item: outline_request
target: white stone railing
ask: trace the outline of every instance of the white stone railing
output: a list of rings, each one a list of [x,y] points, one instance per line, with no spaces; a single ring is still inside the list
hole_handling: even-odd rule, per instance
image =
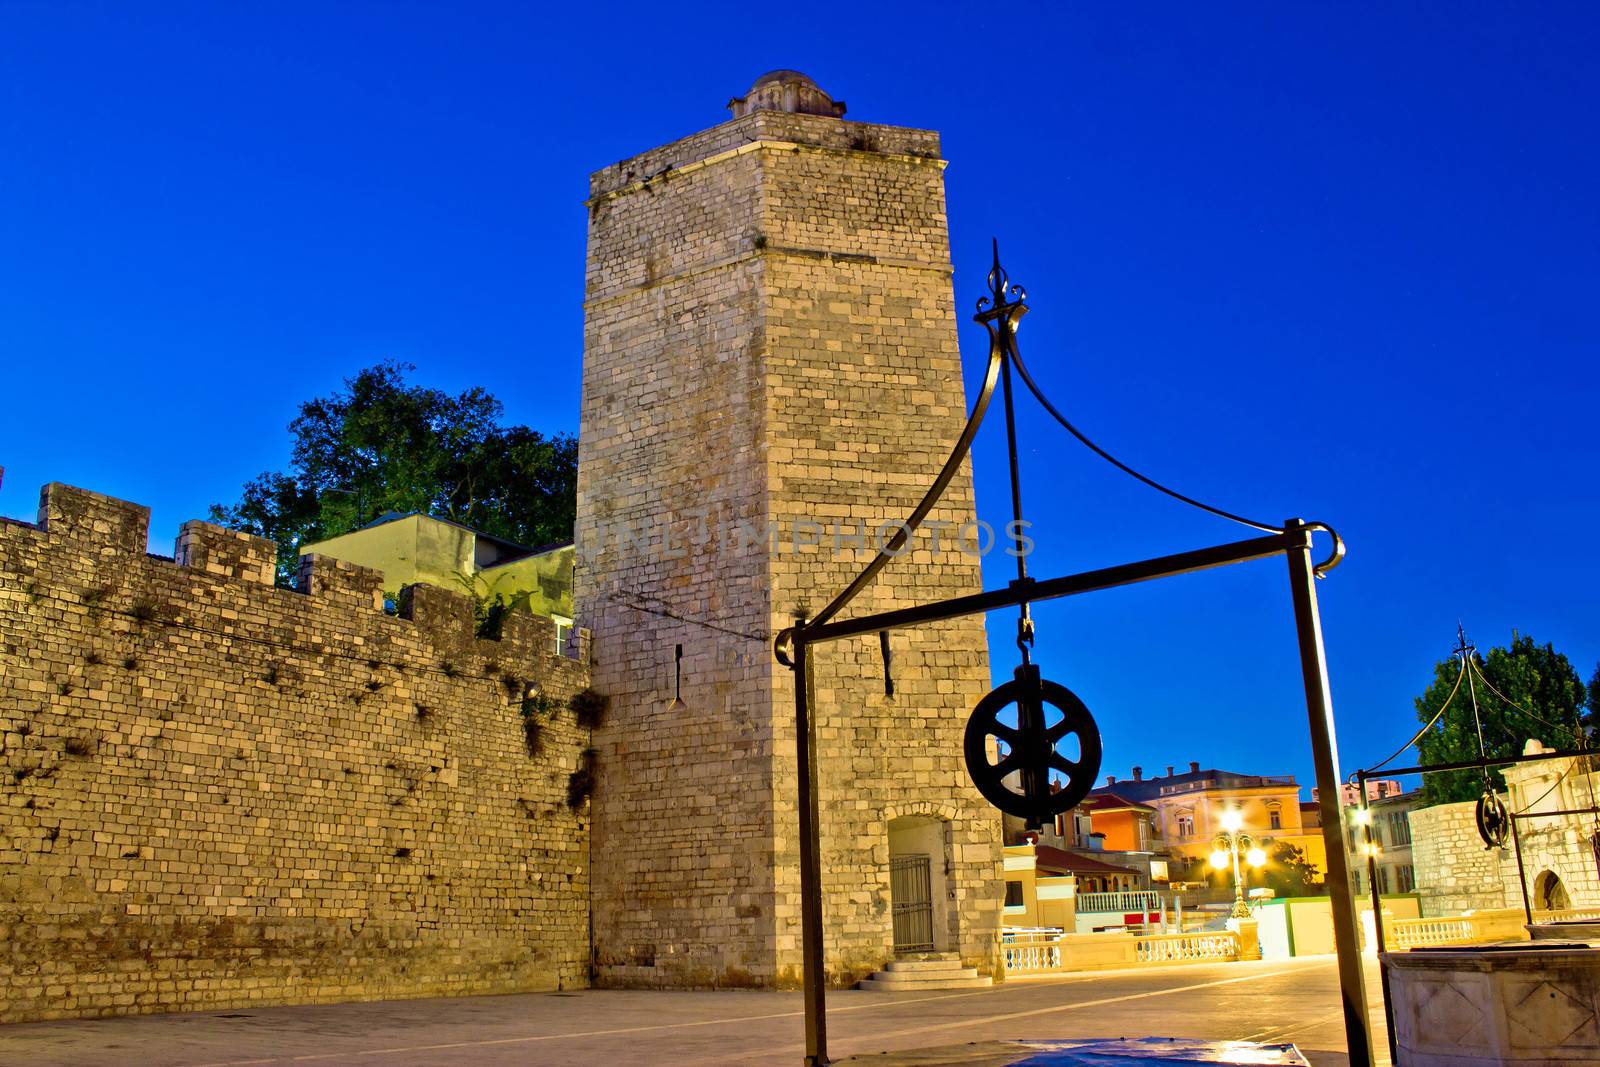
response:
[[[1120,914],[1162,912],[1163,906],[1159,893],[1151,891],[1122,891],[1124,892],[1077,893],[1075,906],[1077,913],[1109,913]]]
[[[1229,961],[1239,958],[1239,938],[1234,932],[1198,932],[1194,933],[1146,936],[1137,938],[1137,958],[1140,963],[1167,963],[1193,961]]]
[[[1535,921],[1600,921],[1600,907],[1593,908],[1572,908],[1550,911],[1534,911]]]
[[[1384,922],[1385,947],[1393,950],[1448,945],[1465,945],[1514,940],[1526,940],[1529,936],[1524,926],[1527,917],[1521,909],[1494,909],[1441,917],[1389,919]],[[1553,911],[1534,911],[1534,921],[1571,921],[1600,919],[1600,908],[1572,908]]]
[[[1012,975],[1052,973],[1062,971],[1062,945],[1063,935],[1058,931],[1054,933],[1028,931],[1005,935],[1002,940],[1005,974]]]
[[[1486,915],[1471,916],[1464,915],[1451,917],[1394,919],[1384,922],[1385,946],[1400,949],[1436,945],[1455,945],[1470,944],[1480,940],[1499,939],[1502,935],[1497,933],[1491,937],[1485,932],[1490,917]]]
[[[1044,930],[1009,930],[1003,935],[1001,946],[1006,974],[1013,976],[1045,975],[1140,965],[1230,961],[1240,958],[1239,936],[1231,932],[1210,932],[1137,936],[1124,932],[1069,934]]]

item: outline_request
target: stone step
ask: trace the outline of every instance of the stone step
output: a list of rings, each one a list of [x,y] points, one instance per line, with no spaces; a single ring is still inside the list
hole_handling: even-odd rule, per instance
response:
[[[923,972],[940,972],[962,969],[959,958],[953,957],[947,959],[939,959],[917,960],[897,959],[889,963],[885,970],[893,972],[918,973]]]
[[[965,968],[958,965],[953,965],[937,970],[899,970],[893,969],[878,971],[873,977],[892,981],[911,982],[922,982],[949,979],[958,979],[973,978],[979,976],[975,968]]]
[[[891,978],[887,972],[879,971],[874,976],[858,982],[858,989],[883,992],[908,991],[918,992],[934,990],[984,988],[992,986],[994,980],[987,976],[976,976],[975,971],[971,977],[944,977],[908,979],[903,977]]]

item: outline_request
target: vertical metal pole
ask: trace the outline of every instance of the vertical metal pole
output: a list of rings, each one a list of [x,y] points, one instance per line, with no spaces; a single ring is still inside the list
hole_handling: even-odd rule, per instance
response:
[[[1341,808],[1341,786],[1330,692],[1311,559],[1311,531],[1297,518],[1286,522],[1285,533],[1298,536],[1298,544],[1286,552],[1294,609],[1328,868],[1326,879],[1330,897],[1350,1067],[1372,1067],[1373,1056],[1358,925],[1352,892]]]
[[[1235,885],[1235,899],[1231,914],[1234,918],[1244,918],[1249,916],[1248,907],[1245,901],[1245,890],[1239,855],[1239,832],[1230,832],[1228,836],[1232,859],[1233,873]]]
[[[1362,792],[1360,799],[1360,807],[1363,823],[1363,847],[1369,882],[1369,892],[1374,912],[1375,949],[1380,952],[1385,949],[1381,926],[1381,894],[1378,878],[1378,869],[1370,811],[1365,793],[1365,781],[1363,777],[1358,784]]]
[[[1511,832],[1514,844],[1519,876],[1519,882],[1525,914],[1525,921],[1531,925],[1533,921],[1533,917],[1526,876],[1526,872],[1518,827],[1519,820],[1516,814],[1509,815],[1511,823]]]
[[[1392,1064],[1398,1064],[1398,1045],[1390,998],[1390,983],[1388,971],[1382,967],[1381,956],[1386,950],[1378,872],[1373,836],[1372,819],[1368,804],[1365,772],[1358,772],[1357,777],[1361,809],[1363,813],[1363,833],[1373,910],[1374,948],[1380,959],[1380,983],[1383,1000],[1386,1033]]]
[[[815,757],[815,729],[810,715],[814,694],[814,677],[803,622],[797,620],[793,633],[797,775],[797,799],[800,844],[803,983],[806,1044],[805,1067],[825,1067],[829,1062],[826,1049],[826,1013],[819,822]]]

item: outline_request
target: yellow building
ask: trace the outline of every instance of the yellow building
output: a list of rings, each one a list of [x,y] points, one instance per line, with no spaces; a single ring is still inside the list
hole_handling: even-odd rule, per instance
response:
[[[1034,845],[1005,846],[1003,861],[1005,880],[1004,924],[1008,927],[1030,929],[1054,927],[1066,930],[1074,930],[1076,882],[1072,874],[1039,864]]]
[[[1172,878],[1183,879],[1187,870],[1198,881],[1222,828],[1221,817],[1228,812],[1239,812],[1242,831],[1270,853],[1272,844],[1283,842],[1298,848],[1319,873],[1327,870],[1325,845],[1318,824],[1306,825],[1300,798],[1300,789],[1293,776],[1259,776],[1202,767],[1192,761],[1187,772],[1178,774],[1169,765],[1166,776],[1143,777],[1142,768],[1134,767],[1132,780],[1120,780],[1108,775],[1107,786],[1090,795],[1109,794],[1155,808],[1155,821],[1173,863]]]
[[[564,654],[573,619],[572,599],[574,548],[571,542],[532,549],[454,522],[416,513],[390,513],[355,531],[302,547],[300,555],[320,554],[383,572],[385,595],[392,600],[403,585],[425,583],[467,594],[480,604],[498,604],[550,618],[557,624],[557,654]]]

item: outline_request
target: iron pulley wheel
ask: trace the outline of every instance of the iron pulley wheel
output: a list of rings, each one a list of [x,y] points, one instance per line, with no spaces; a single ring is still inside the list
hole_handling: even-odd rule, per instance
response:
[[[1014,679],[994,689],[978,703],[968,721],[963,749],[970,777],[982,796],[1001,811],[1024,819],[1031,830],[1078,805],[1095,785],[1102,759],[1101,739],[1095,720],[1083,702],[1065,686],[1040,678],[1037,666],[1025,664],[1017,669]],[[1072,757],[1060,751],[1062,744],[1075,738],[1078,752]],[[1015,705],[1014,723],[1005,721],[1001,714]],[[1060,715],[1053,722],[1048,708]]]
[[[1492,791],[1487,791],[1477,800],[1476,811],[1476,822],[1479,833],[1487,848],[1503,848],[1510,828],[1510,817],[1503,803]]]

